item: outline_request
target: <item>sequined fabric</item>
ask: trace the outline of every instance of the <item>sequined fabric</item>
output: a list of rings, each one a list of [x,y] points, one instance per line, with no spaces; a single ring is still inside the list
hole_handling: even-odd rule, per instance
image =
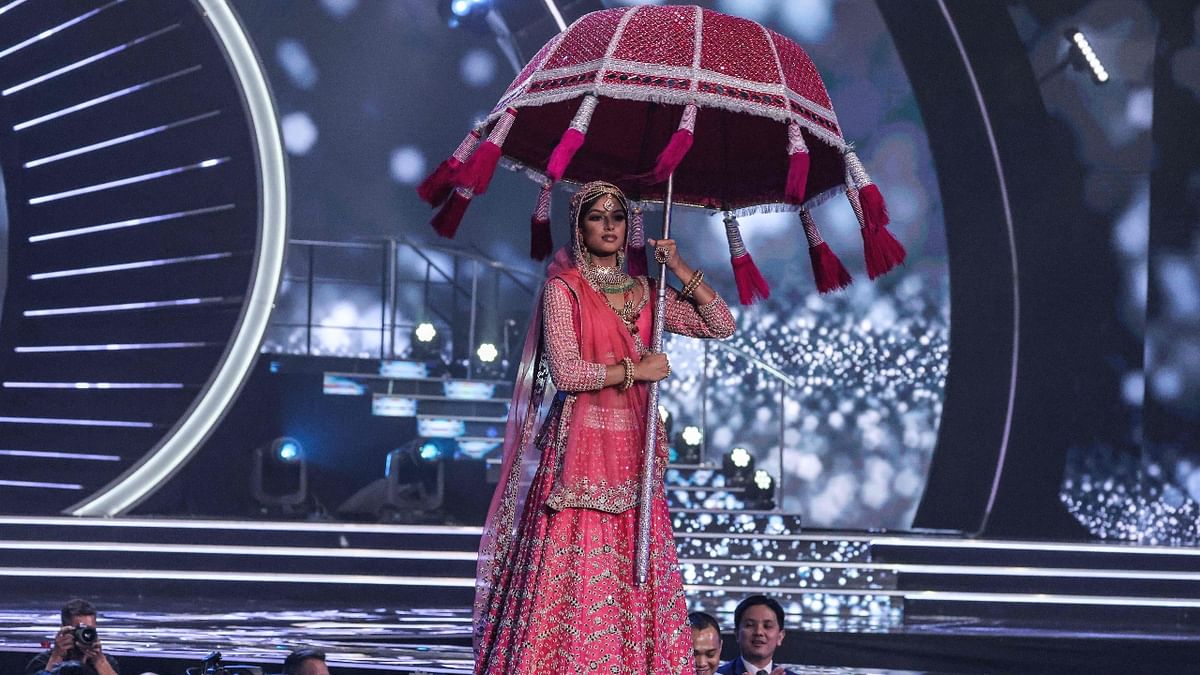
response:
[[[541,457],[504,561],[497,561],[477,609],[476,674],[549,673],[679,674],[691,672],[691,642],[686,623],[687,610],[662,483],[667,461],[665,433],[659,421],[649,577],[644,586],[634,584],[638,481],[645,410],[645,386],[640,384],[625,392],[603,385],[604,366],[616,363],[624,354],[640,360],[637,344],[601,295],[574,268],[547,281],[543,294],[542,331],[549,374],[559,391],[533,444]],[[665,320],[669,330],[713,337],[732,334],[733,322],[727,306],[718,298],[699,309],[672,290]],[[642,311],[638,318],[639,332],[651,329],[651,311]],[[638,278],[641,294],[648,299],[653,287],[643,276]]]
[[[553,468],[561,461],[559,444],[552,441],[561,436],[563,397],[556,400],[539,442],[544,457],[532,484],[516,537],[516,544],[496,584],[503,592],[493,594],[480,618],[481,632],[475,670],[476,675],[561,674],[674,675],[691,674],[691,640],[686,621],[687,603],[679,573],[667,505],[661,487],[654,500],[650,573],[646,585],[636,586],[633,577],[634,542],[637,523],[636,508],[613,514],[590,508],[572,508],[556,511],[546,507],[553,484]]]
[[[586,135],[607,149],[600,157],[585,147],[556,178],[579,182],[600,179],[630,187],[629,178],[649,172],[660,148],[644,150],[649,139],[658,144],[681,124],[690,129],[683,111],[696,109],[693,144],[675,174],[674,203],[733,211],[769,204],[796,203],[785,195],[789,125],[804,131],[798,143],[812,148],[810,169],[802,204],[817,203],[844,181],[842,153],[849,149],[821,76],[807,53],[793,41],[755,22],[700,7],[639,5],[606,9],[584,15],[547,44],[509,86],[486,120],[486,126],[496,123],[510,106],[522,110],[503,152],[511,161],[539,173],[587,96],[599,101]],[[641,200],[658,201],[664,198],[663,184],[637,185]],[[723,176],[715,185],[713,175]]]

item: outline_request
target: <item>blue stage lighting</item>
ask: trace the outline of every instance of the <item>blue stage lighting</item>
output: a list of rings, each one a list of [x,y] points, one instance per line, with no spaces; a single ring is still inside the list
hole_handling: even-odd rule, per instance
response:
[[[277,440],[275,444],[275,456],[281,461],[288,463],[297,461],[301,458],[302,448],[299,442],[294,439],[287,438]]]
[[[427,441],[420,446],[418,450],[418,454],[422,460],[429,462],[435,462],[442,458],[443,451],[440,445],[431,441]]]

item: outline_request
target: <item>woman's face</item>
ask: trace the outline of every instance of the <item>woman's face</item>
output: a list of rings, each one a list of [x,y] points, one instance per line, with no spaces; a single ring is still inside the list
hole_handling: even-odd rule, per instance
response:
[[[601,257],[613,255],[624,247],[626,235],[626,212],[619,199],[611,195],[602,195],[591,203],[586,205],[581,216],[580,226],[584,246],[592,255]]]

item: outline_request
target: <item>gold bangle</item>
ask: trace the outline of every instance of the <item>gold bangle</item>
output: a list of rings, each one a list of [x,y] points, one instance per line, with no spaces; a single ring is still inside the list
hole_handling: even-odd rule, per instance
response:
[[[623,382],[619,388],[623,391],[630,389],[634,383],[634,365],[632,359],[628,357],[623,357],[621,362],[625,370]]]
[[[690,298],[702,282],[705,273],[701,270],[697,270],[692,277],[684,286],[680,293],[681,297],[686,298]]]

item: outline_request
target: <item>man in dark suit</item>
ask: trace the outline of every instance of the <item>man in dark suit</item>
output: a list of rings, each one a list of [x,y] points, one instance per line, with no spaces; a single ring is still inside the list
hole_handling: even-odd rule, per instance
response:
[[[774,663],[774,652],[783,643],[785,613],[778,601],[763,595],[753,595],[744,599],[737,607],[734,614],[739,656],[718,669],[718,675],[798,675]]]

